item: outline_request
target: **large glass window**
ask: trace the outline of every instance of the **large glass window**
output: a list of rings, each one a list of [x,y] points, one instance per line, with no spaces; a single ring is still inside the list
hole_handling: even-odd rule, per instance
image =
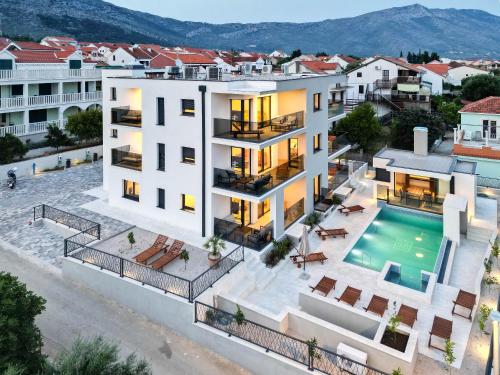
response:
[[[270,200],[269,198],[258,204],[258,218],[260,218],[270,211]]]
[[[182,210],[193,212],[195,211],[195,199],[193,195],[187,194],[182,194]]]
[[[250,150],[238,147],[231,147],[231,168],[237,173],[244,175],[250,174]]]
[[[258,169],[259,173],[271,168],[272,163],[271,162],[271,146],[270,146],[258,151]]]
[[[231,214],[236,223],[243,225],[248,225],[250,222],[251,213],[250,208],[251,207],[250,202],[236,198],[231,198]]]
[[[158,143],[157,146],[157,159],[158,157],[157,164],[157,169],[160,171],[165,171],[165,144],[161,143]]]
[[[321,175],[316,175],[318,176],[314,177],[314,203],[315,203],[319,202],[320,198],[321,191]]]
[[[139,201],[140,191],[140,187],[139,183],[127,180],[123,180],[123,197],[127,199],[138,201]]]
[[[262,125],[267,125],[271,119],[271,96],[266,96],[262,97],[257,98],[257,121]]]
[[[195,101],[192,99],[182,99],[181,102],[182,111],[182,115],[187,116],[194,116],[195,114]]]
[[[162,97],[158,97],[157,100],[157,125],[161,125],[159,126],[165,125],[165,109],[164,98]]]
[[[231,131],[239,131],[248,130],[250,121],[251,103],[251,99],[230,99],[230,105]]]

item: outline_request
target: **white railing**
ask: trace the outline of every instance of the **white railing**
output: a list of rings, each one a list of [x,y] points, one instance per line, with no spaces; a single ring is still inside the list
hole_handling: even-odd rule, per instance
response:
[[[44,80],[59,79],[82,78],[88,78],[93,79],[102,77],[102,71],[98,69],[59,69],[45,70],[42,69],[38,70],[0,70],[0,81],[15,80]]]
[[[18,136],[28,135],[46,132],[49,125],[56,125],[63,130],[67,122],[67,118],[63,120],[55,120],[40,122],[26,124],[22,124],[6,126],[0,126],[0,136],[5,136],[5,134],[12,134]]]
[[[56,94],[52,95],[32,96],[26,97],[4,98],[0,98],[0,110],[12,109],[33,106],[42,106],[81,102],[96,101],[102,100],[102,91],[96,91],[94,92],[78,93]]]

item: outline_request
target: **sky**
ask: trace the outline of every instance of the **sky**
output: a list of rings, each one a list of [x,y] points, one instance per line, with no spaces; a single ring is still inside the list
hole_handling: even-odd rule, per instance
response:
[[[166,0],[105,0],[114,4],[132,9],[181,20],[198,21],[213,23],[242,22],[246,23],[272,21],[303,22],[356,16],[365,13],[397,6],[403,6],[418,3],[430,8],[458,8],[479,9],[500,16],[500,0],[426,0],[422,1],[414,0],[353,0],[349,1],[341,0],[211,0],[184,0],[180,1]]]

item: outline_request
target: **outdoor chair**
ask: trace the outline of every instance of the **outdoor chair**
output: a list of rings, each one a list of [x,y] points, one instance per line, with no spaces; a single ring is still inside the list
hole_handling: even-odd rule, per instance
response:
[[[219,173],[217,178],[219,183],[224,185],[229,186],[236,182],[238,179],[238,177],[236,173],[232,171],[226,170],[221,170]]]
[[[162,251],[166,249],[165,245],[168,239],[168,236],[166,236],[159,234],[161,235],[158,235],[153,245],[152,246],[133,257],[138,263],[146,263],[148,260]]]
[[[384,314],[388,307],[389,300],[386,298],[381,297],[374,294],[371,299],[369,303],[368,307],[364,308],[364,310],[368,312],[369,311],[374,313],[383,317]]]
[[[476,298],[478,297],[474,294],[460,289],[455,301],[453,301],[454,307],[453,305],[452,314],[461,316],[470,320],[472,320],[472,312],[476,303]],[[469,314],[468,316],[455,312],[455,309],[457,305],[469,310]]]
[[[245,187],[253,191],[257,192],[259,191],[271,182],[272,178],[273,177],[269,174],[265,174],[267,175],[260,176],[255,179],[251,182],[245,184]]]
[[[290,257],[295,265],[296,264],[298,269],[304,263],[316,262],[320,262],[322,264],[328,259],[324,254],[323,252],[319,252],[315,253],[307,254],[306,257],[300,254],[290,256]]]
[[[337,280],[332,279],[325,276],[323,276],[321,280],[314,287],[310,286],[312,292],[317,291],[321,292],[326,296],[327,296],[333,288],[334,291],[336,284]]]
[[[337,301],[346,303],[352,306],[356,305],[355,304],[360,298],[362,291],[362,290],[354,288],[350,286],[347,286],[347,287],[344,291],[341,296],[337,298],[338,297],[335,298]]]
[[[414,324],[417,319],[418,311],[418,309],[402,304],[399,310],[397,315],[402,323],[412,328]]]
[[[351,213],[358,212],[362,212],[366,209],[363,206],[357,205],[347,207],[341,204],[341,208],[339,208],[339,211],[347,216]]]
[[[260,230],[255,230],[254,232],[247,236],[247,241],[250,245],[251,246],[258,248],[270,242],[272,238],[272,233],[270,229],[263,227],[262,226]]]
[[[184,246],[184,242],[176,240],[175,240],[166,253],[149,265],[155,270],[160,270],[168,264],[179,256],[182,252]]]
[[[337,238],[336,237],[341,235],[344,239],[348,232],[344,229],[346,228],[330,229],[325,229],[322,227],[318,225],[319,229],[315,231],[319,237],[323,240],[324,240],[329,237]]]
[[[434,319],[431,331],[428,333],[430,334],[428,343],[428,347],[431,347],[443,351],[443,349],[432,345],[432,335],[446,340],[451,338],[453,323],[452,321],[442,318],[438,316],[435,316]]]

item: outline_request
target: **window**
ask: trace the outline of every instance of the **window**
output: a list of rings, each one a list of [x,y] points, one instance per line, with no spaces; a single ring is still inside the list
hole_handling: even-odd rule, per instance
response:
[[[130,200],[139,201],[140,190],[140,186],[139,183],[127,180],[123,180],[123,198],[130,199]]]
[[[271,146],[265,148],[258,151],[258,171],[259,173],[271,168],[272,163],[271,162]]]
[[[182,147],[182,161],[183,163],[194,164],[195,162],[195,150],[194,148],[186,147]]]
[[[117,96],[116,87],[111,87],[110,90],[110,97],[111,99],[109,100],[115,101],[117,100]]]
[[[12,96],[22,96],[23,94],[23,85],[12,85],[11,88]]]
[[[189,194],[182,194],[182,210],[192,212],[196,211],[195,210],[195,197]]]
[[[358,93],[360,94],[364,94],[364,87],[363,85],[359,85],[358,88]]]
[[[96,91],[102,91],[102,82],[100,81],[96,81]]]
[[[258,204],[258,211],[257,215],[259,219],[260,218],[270,211],[270,200],[269,198]]]
[[[314,111],[318,111],[321,110],[321,94],[319,93],[315,93],[313,96],[313,109]]]
[[[82,65],[82,61],[80,60],[70,60],[69,63],[69,69],[81,69]]]
[[[362,72],[357,72],[357,77],[360,78],[362,77]]]
[[[194,116],[195,114],[195,105],[194,100],[190,99],[183,99],[181,100],[182,108],[182,115],[187,116]]]
[[[165,190],[161,188],[158,188],[157,191],[157,207],[163,209],[165,209]]]
[[[0,70],[12,70],[13,68],[13,60],[9,59],[0,59]]]
[[[158,143],[157,146],[157,170],[161,171],[165,171],[165,144],[161,143]]]
[[[321,175],[317,175],[313,180],[314,185],[313,198],[314,203],[318,203],[320,201],[321,197]]]
[[[111,129],[111,137],[114,138],[118,138],[118,130],[116,129]]]
[[[158,97],[157,100],[157,125],[163,126],[164,124],[165,126],[165,113],[164,98],[160,97]]]
[[[321,134],[315,134],[313,138],[313,151],[316,152],[317,152],[321,150]]]
[[[375,180],[377,181],[386,182],[390,182],[390,172],[385,169],[381,168],[376,168],[375,172],[376,172],[375,176]]]

